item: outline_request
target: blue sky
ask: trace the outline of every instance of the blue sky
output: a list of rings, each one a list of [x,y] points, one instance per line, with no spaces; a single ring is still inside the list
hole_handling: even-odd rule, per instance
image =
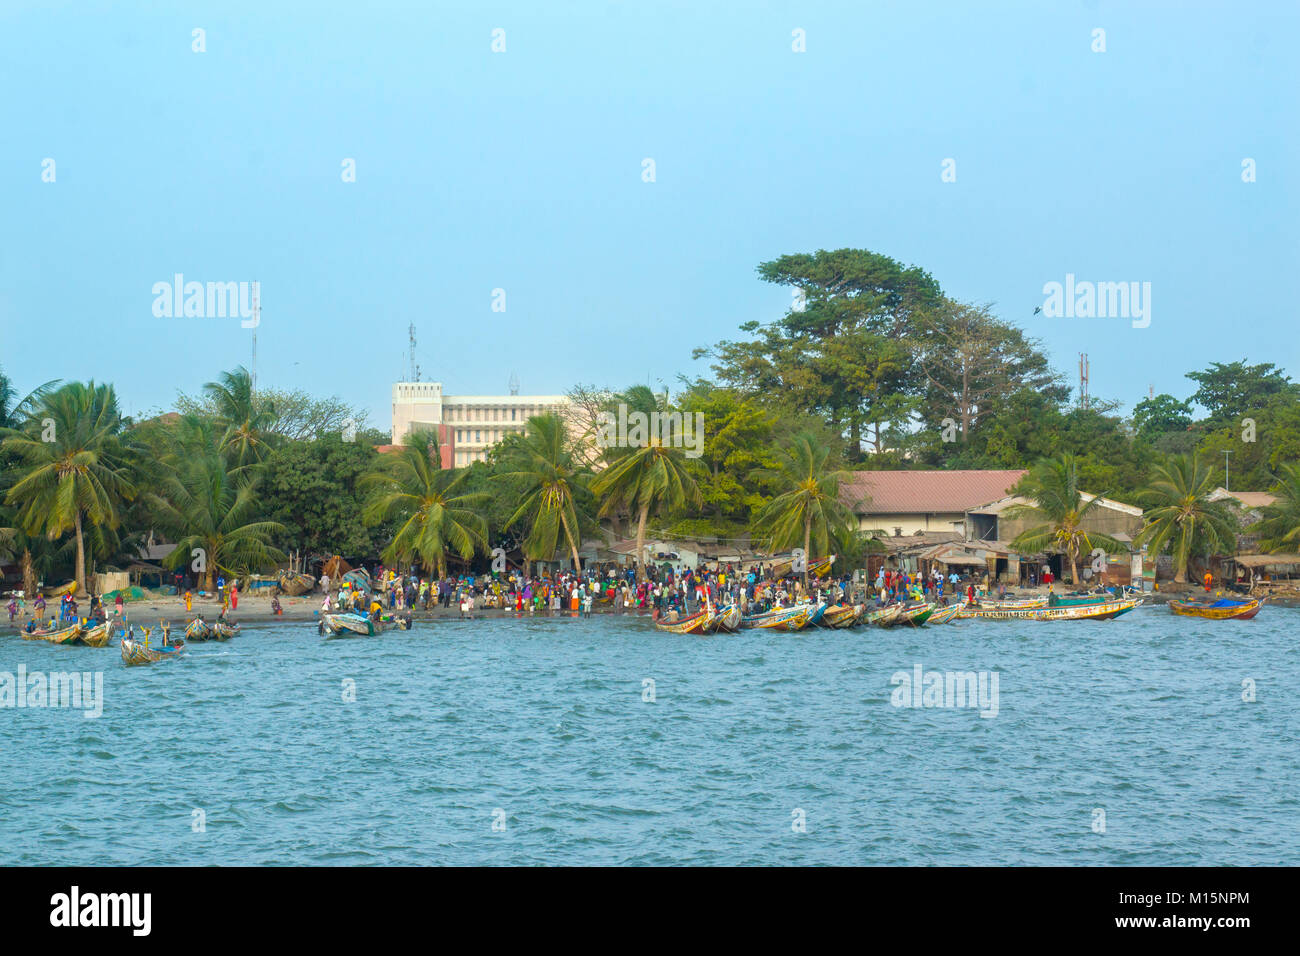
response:
[[[416,323],[423,377],[456,392],[503,393],[513,370],[525,393],[561,393],[577,382],[616,386],[707,372],[689,351],[733,335],[741,321],[776,319],[790,304],[790,292],[758,281],[756,263],[786,253],[856,245],[927,268],[953,297],[987,302],[1043,340],[1059,369],[1073,376],[1080,350],[1090,353],[1093,394],[1133,403],[1154,389],[1190,395],[1184,373],[1218,360],[1274,361],[1296,375],[1296,308],[1286,291],[1300,253],[1296,175],[1297,5],[1176,2],[823,3],[581,2],[155,3],[0,0],[0,63],[5,63],[0,156],[0,364],[22,390],[50,378],[112,380],[132,413],[159,408],[250,357],[250,334],[235,318],[155,318],[151,286],[179,272],[196,281],[260,280],[259,382],[341,396],[372,411],[372,424],[388,428],[390,383],[406,374],[408,323]],[[1152,324],[1136,330],[1125,319],[1049,320],[1032,314],[1047,281],[1150,281]],[[957,182],[941,182],[941,161],[956,159]],[[1257,182],[1242,183],[1241,161],[1256,160]],[[493,28],[505,29],[506,52],[491,52]],[[506,289],[506,312],[491,311],[493,289]],[[655,159],[656,182],[642,182],[642,159]],[[791,52],[794,29],[806,31],[806,53]],[[1106,52],[1093,53],[1093,28],[1105,29]],[[356,160],[356,182],[341,181],[344,159]],[[194,28],[205,30],[206,53],[192,52]],[[41,182],[44,159],[55,159],[55,182]]]

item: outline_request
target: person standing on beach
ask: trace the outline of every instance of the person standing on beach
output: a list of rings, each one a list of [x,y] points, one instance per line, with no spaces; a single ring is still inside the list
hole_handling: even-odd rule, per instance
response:
[[[1207,594],[1211,592],[1213,578],[1211,572],[1207,570],[1203,578],[1204,589]]]
[[[231,610],[237,610],[238,600],[238,590],[237,583],[232,583],[230,594]]]
[[[46,604],[44,596],[38,593],[35,599],[33,606],[36,612],[39,623],[43,626],[43,619],[46,608]]]
[[[187,589],[184,596],[185,604],[187,613],[192,612],[192,592]]]

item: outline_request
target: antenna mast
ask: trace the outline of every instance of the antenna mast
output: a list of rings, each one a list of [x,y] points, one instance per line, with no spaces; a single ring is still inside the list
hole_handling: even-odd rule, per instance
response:
[[[413,322],[408,326],[409,346],[409,381],[416,382],[420,381],[420,369],[416,362],[416,330]]]
[[[1089,361],[1087,353],[1079,353],[1079,362],[1080,386],[1082,409],[1089,409],[1088,383],[1089,379]]]
[[[516,397],[519,393],[520,383],[517,374],[512,371],[508,384],[509,390],[509,394]]]
[[[256,362],[257,358],[257,328],[260,323],[260,284],[257,280],[253,280],[252,285],[252,351],[250,377],[250,391],[255,391],[257,382]]]

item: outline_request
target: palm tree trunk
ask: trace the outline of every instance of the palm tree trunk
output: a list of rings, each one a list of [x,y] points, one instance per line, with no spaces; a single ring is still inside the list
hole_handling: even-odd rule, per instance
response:
[[[639,584],[647,580],[644,557],[644,551],[645,529],[648,516],[649,504],[647,503],[642,505],[639,513],[636,538],[637,575]]]
[[[574,571],[575,575],[581,572],[581,564],[576,543],[571,531],[566,512],[562,508],[560,513],[565,536],[571,550],[573,561]]]
[[[75,562],[75,581],[78,594],[85,593],[85,553],[80,509],[75,514],[76,557]]]
[[[31,554],[30,550],[25,548],[23,551],[21,559],[21,569],[25,599],[33,600],[36,592],[36,583]]]
[[[803,588],[806,599],[809,593],[809,565],[811,562],[811,555],[809,551],[810,545],[811,521],[811,511],[809,511],[805,519],[804,553]]]

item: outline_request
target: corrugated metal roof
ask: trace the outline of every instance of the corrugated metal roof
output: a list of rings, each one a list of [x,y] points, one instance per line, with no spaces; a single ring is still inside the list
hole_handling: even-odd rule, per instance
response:
[[[924,513],[963,513],[969,509],[1005,496],[1024,474],[1025,470],[952,470],[904,471],[869,471],[853,472],[850,479],[841,484],[840,500],[859,514]]]

